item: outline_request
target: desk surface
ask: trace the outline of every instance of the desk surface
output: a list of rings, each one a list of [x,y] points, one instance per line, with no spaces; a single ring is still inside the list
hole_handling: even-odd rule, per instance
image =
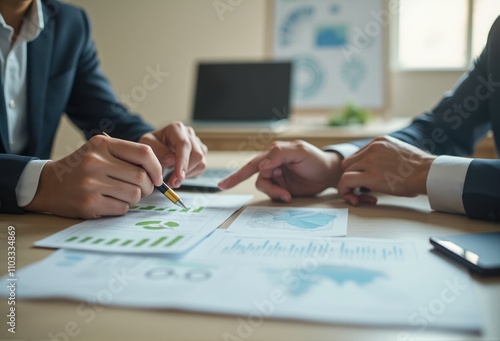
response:
[[[221,340],[225,331],[235,335],[239,324],[238,317],[172,311],[102,307],[92,316],[81,312],[80,302],[60,300],[26,301],[17,298],[17,331],[15,335],[7,333],[5,321],[8,307],[3,299],[0,308],[1,321],[0,330],[0,339],[46,339],[73,340]],[[491,232],[500,230],[500,225],[492,223],[471,220],[463,216],[435,212],[431,211],[426,197],[404,198],[380,196],[378,206],[349,207],[348,236],[359,237],[420,240],[427,241],[430,235],[472,232]],[[318,324],[269,319],[250,333],[244,340],[388,340],[400,341],[407,331],[400,329]],[[48,215],[29,214],[21,216],[0,215],[0,264],[7,264],[6,229],[9,224],[16,227],[16,260],[18,269],[48,256],[52,251],[33,247],[33,242],[63,229],[80,221],[53,217]],[[478,304],[484,313],[484,333],[479,336],[450,331],[410,331],[412,340],[467,340],[473,339],[500,340],[500,279],[484,279],[473,276],[478,291]],[[245,152],[211,152],[209,156],[209,165],[234,167],[244,164],[253,154]],[[332,190],[316,198],[293,199],[292,206],[327,207],[348,207]],[[267,197],[255,190],[253,181],[249,180],[227,193],[251,193],[255,195],[252,203],[263,205],[280,205],[269,201]],[[74,337],[62,337],[67,327]],[[6,274],[6,266],[1,266],[0,276]]]

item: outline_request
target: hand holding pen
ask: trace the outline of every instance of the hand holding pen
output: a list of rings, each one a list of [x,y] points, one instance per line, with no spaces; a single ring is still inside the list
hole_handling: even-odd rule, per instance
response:
[[[123,215],[128,212],[129,207],[136,204],[141,198],[152,193],[155,187],[176,204],[182,206],[182,202],[172,189],[178,187],[186,177],[195,177],[205,170],[207,148],[196,135],[193,129],[179,122],[174,122],[158,130],[143,134],[137,143],[101,135],[94,136],[80,148],[62,159],[55,161],[38,161],[36,169],[41,172],[32,175],[36,178],[39,174],[39,182],[34,184],[35,195],[27,205],[20,204],[23,210],[33,212],[46,212],[65,217],[91,219],[107,216]],[[174,172],[165,185],[163,181],[162,169],[174,167]]]
[[[158,190],[167,198],[173,203],[185,209],[186,207],[180,197],[166,184],[162,181],[162,183],[160,186],[156,186],[154,187]],[[110,136],[105,132],[102,134],[110,138]]]
[[[38,186],[34,199],[22,209],[37,212],[49,212],[63,217],[92,219],[107,216],[123,215],[143,197],[150,195],[156,186],[162,186],[163,182],[162,173],[162,168],[158,159],[150,147],[138,143],[97,135],[87,142],[80,148],[63,159],[56,161],[48,161],[42,169]]]

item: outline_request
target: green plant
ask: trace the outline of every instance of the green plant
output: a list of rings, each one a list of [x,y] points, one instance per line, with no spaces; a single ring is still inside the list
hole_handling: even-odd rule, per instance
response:
[[[332,126],[344,126],[354,124],[365,124],[372,119],[372,115],[371,111],[361,108],[352,103],[348,103],[340,112],[336,112],[332,114],[327,125]]]

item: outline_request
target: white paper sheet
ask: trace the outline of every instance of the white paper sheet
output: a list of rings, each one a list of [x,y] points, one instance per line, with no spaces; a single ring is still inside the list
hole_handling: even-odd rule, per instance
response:
[[[115,305],[148,308],[176,309],[216,313],[240,315],[243,320],[259,321],[269,318],[283,318],[331,323],[370,324],[408,327],[410,334],[431,327],[441,327],[465,330],[479,330],[481,326],[480,312],[475,297],[474,287],[466,271],[428,252],[429,245],[419,246],[410,242],[410,248],[416,250],[417,256],[410,262],[367,262],[362,259],[345,262],[341,259],[323,260],[312,257],[301,258],[287,265],[274,263],[241,265],[237,263],[206,260],[170,260],[164,257],[95,253],[73,250],[59,250],[40,262],[20,270],[17,274],[17,294],[24,299],[35,298],[60,297],[84,301],[85,307],[90,309],[95,305]],[[408,249],[407,242],[373,240],[378,251],[392,247]],[[355,239],[343,238],[350,250],[361,242]],[[0,291],[1,295],[8,295],[7,286],[1,286]]]
[[[251,206],[245,208],[231,224],[226,231],[257,235],[277,235],[284,236],[292,234],[296,234],[311,236],[330,236],[332,237],[345,236],[347,231],[348,209],[322,208],[306,208],[284,207],[263,207]]]
[[[195,245],[218,227],[237,210],[247,203],[253,197],[249,195],[203,194],[182,193],[181,196],[188,209],[183,209],[176,206],[158,192],[142,200],[125,215],[120,217],[110,217],[94,220],[89,220],[66,229],[39,241],[35,242],[35,246],[55,248],[67,248],[96,251],[130,253],[179,253],[184,252]]]
[[[314,258],[314,262],[340,263],[351,264],[365,264],[379,266],[414,265],[418,264],[416,252],[411,241],[386,240],[363,238],[300,237],[288,236],[253,236],[227,232],[223,230],[216,230],[210,237],[206,239],[184,256],[185,260],[209,260],[217,262],[244,264],[269,264],[292,265],[298,262],[308,261]]]

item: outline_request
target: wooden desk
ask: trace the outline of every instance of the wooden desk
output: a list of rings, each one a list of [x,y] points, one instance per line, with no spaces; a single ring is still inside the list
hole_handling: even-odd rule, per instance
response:
[[[15,335],[7,333],[5,321],[8,307],[3,297],[0,309],[0,339],[45,339],[72,340],[223,340],[222,335],[227,332],[237,335],[235,331],[239,324],[238,317],[173,311],[109,307],[103,307],[91,318],[79,310],[80,302],[61,300],[26,301],[17,298],[17,331]],[[348,235],[354,237],[407,239],[427,241],[429,235],[474,232],[491,232],[500,230],[499,224],[470,220],[463,216],[431,212],[426,197],[400,198],[381,196],[378,206],[349,207]],[[390,340],[399,341],[405,330],[399,329],[306,323],[268,319],[245,340]],[[47,215],[30,214],[21,216],[9,215],[0,215],[0,263],[6,265],[6,231],[8,224],[16,227],[17,269],[28,265],[49,255],[53,251],[33,247],[33,242],[75,224],[78,220],[58,218]],[[478,303],[484,313],[484,333],[480,336],[451,331],[411,331],[412,340],[468,340],[472,339],[500,340],[500,279],[482,279],[474,276],[474,282],[478,290]],[[247,152],[211,152],[209,156],[209,164],[215,166],[242,165],[253,155]],[[294,199],[292,205],[315,207],[348,207],[334,192],[330,191],[317,198]],[[267,197],[255,190],[253,181],[249,180],[228,193],[251,193],[255,195],[253,202],[262,205],[280,205],[269,201]],[[56,337],[68,327],[75,336],[67,338]],[[2,265],[0,275],[6,274],[6,266]]]
[[[371,138],[393,132],[404,127],[410,122],[410,118],[395,118],[388,120],[380,119],[364,126],[332,127],[326,126],[325,116],[305,116],[298,118],[293,118],[290,127],[282,132],[273,132],[269,129],[264,128],[255,130],[231,129],[224,130],[213,128],[209,128],[197,129],[197,134],[210,150],[217,151],[253,151],[264,150],[275,140],[289,141],[298,140],[304,140],[320,148],[324,147],[325,145],[343,143],[360,139]],[[479,144],[476,149],[475,157],[482,158],[497,158],[496,150],[491,134]]]

